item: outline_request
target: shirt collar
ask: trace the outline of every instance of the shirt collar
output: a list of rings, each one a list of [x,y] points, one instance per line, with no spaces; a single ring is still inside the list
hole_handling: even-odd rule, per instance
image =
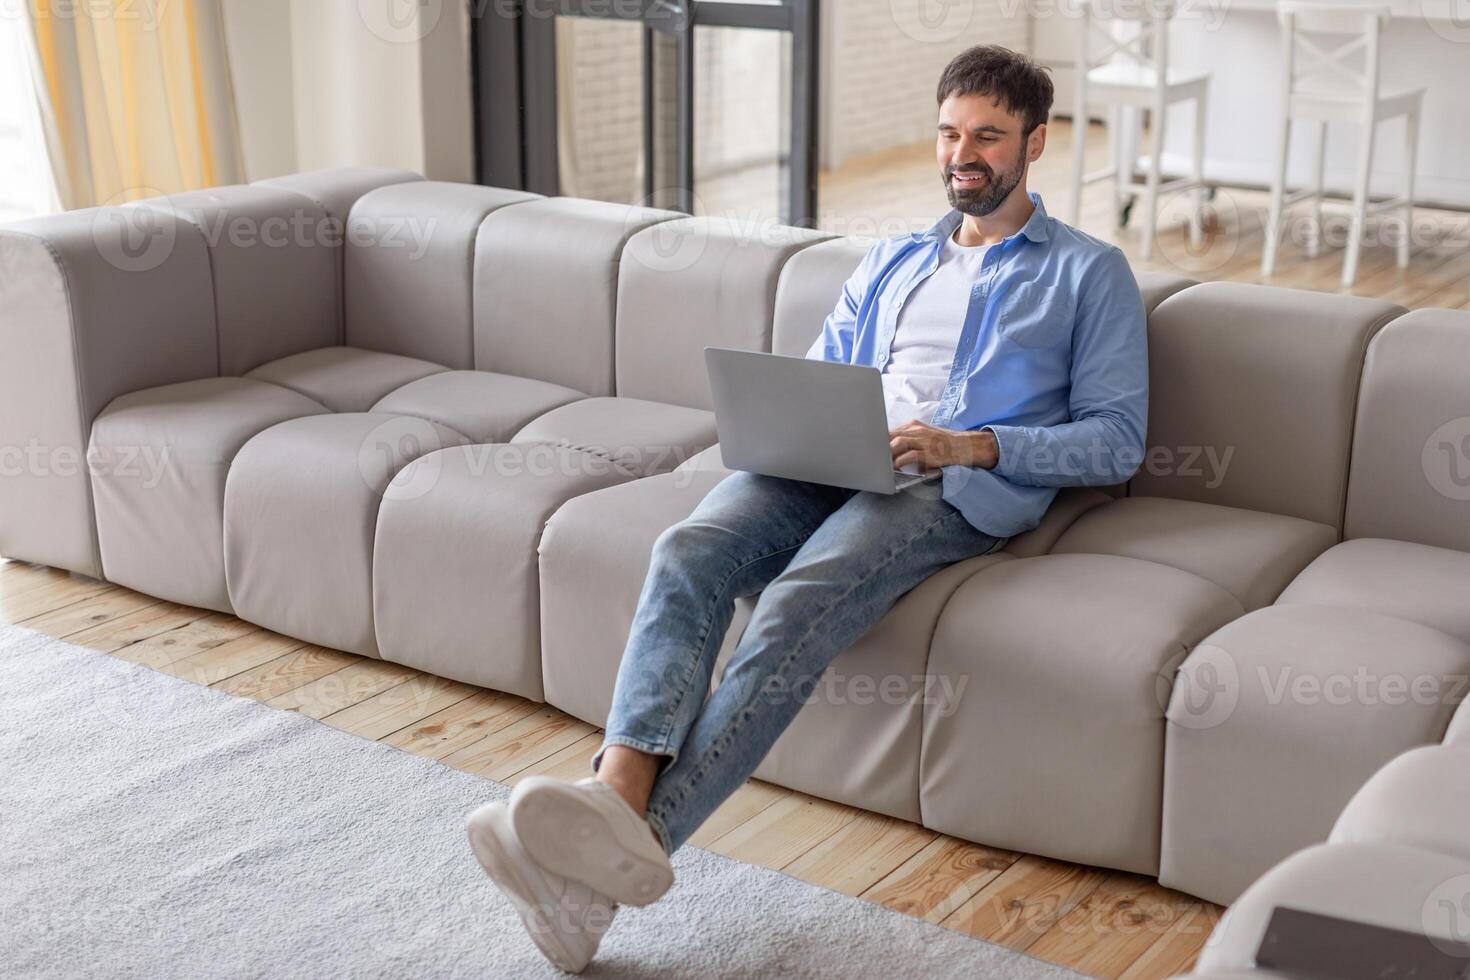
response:
[[[1034,191],[1027,194],[1034,207],[1033,212],[1017,233],[1002,240],[1007,242],[1018,235],[1026,237],[1030,241],[1038,243],[1049,240],[1048,227],[1049,219],[1040,194]],[[952,235],[964,220],[964,213],[956,209],[952,209],[925,233],[915,236],[917,240],[926,240],[941,242]]]

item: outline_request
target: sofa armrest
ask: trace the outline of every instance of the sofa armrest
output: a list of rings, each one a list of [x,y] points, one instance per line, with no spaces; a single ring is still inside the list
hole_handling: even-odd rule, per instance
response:
[[[11,355],[0,359],[0,554],[100,577],[102,573],[96,539],[86,449],[92,421],[113,398],[135,390],[216,375],[218,357],[211,272],[204,239],[192,224],[153,209],[127,206],[90,209],[36,218],[0,227],[0,345]]]

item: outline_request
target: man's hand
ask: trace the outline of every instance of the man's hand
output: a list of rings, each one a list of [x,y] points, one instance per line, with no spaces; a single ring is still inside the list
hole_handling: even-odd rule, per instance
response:
[[[917,463],[923,473],[930,473],[950,464],[991,469],[998,461],[998,447],[992,433],[983,430],[961,431],[940,428],[914,420],[890,430],[890,444],[894,469]]]

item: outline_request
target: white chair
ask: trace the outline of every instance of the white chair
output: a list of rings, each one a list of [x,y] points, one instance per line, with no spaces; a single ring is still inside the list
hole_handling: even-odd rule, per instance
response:
[[[1380,85],[1380,37],[1391,8],[1377,5],[1354,5],[1341,0],[1327,3],[1304,0],[1281,0],[1278,6],[1284,68],[1281,118],[1278,131],[1271,201],[1262,256],[1262,276],[1272,275],[1286,207],[1305,199],[1313,201],[1308,254],[1319,254],[1327,124],[1334,120],[1360,124],[1356,179],[1353,190],[1351,225],[1342,268],[1342,286],[1351,287],[1356,279],[1363,228],[1367,215],[1396,208],[1402,211],[1403,230],[1397,241],[1397,264],[1402,267],[1408,264],[1419,124],[1424,88],[1383,92]],[[1406,168],[1403,196],[1369,204],[1369,188],[1377,122],[1399,116],[1405,116]],[[1285,188],[1291,125],[1297,118],[1317,122],[1314,186],[1287,195]]]
[[[1141,257],[1150,259],[1156,231],[1159,195],[1193,189],[1196,195],[1189,225],[1192,246],[1198,248],[1202,237],[1205,190],[1203,161],[1209,74],[1170,68],[1168,36],[1174,9],[1173,2],[1108,3],[1105,10],[1099,0],[1078,0],[1076,39],[1076,94],[1074,111],[1071,224],[1080,222],[1083,186],[1112,177],[1116,203],[1130,205],[1140,193],[1144,198],[1145,222],[1142,233]],[[1167,108],[1181,101],[1194,102],[1193,158],[1189,176],[1163,183],[1160,174]],[[1084,173],[1090,105],[1107,105],[1111,156],[1110,166],[1094,173]],[[1134,184],[1130,140],[1122,138],[1119,124],[1124,108],[1135,116],[1149,109],[1148,167],[1144,184]],[[1120,212],[1120,223],[1131,206]]]

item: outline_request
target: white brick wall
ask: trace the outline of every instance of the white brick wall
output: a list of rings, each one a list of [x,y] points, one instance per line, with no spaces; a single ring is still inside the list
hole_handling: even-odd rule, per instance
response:
[[[828,167],[837,167],[849,157],[933,137],[936,116],[935,89],[944,67],[960,51],[973,44],[994,43],[1022,51],[1027,49],[1028,24],[1024,15],[1006,16],[1019,5],[1005,0],[841,0],[828,6],[827,28],[833,36],[825,47],[828,94],[825,110],[831,114],[823,163]]]

